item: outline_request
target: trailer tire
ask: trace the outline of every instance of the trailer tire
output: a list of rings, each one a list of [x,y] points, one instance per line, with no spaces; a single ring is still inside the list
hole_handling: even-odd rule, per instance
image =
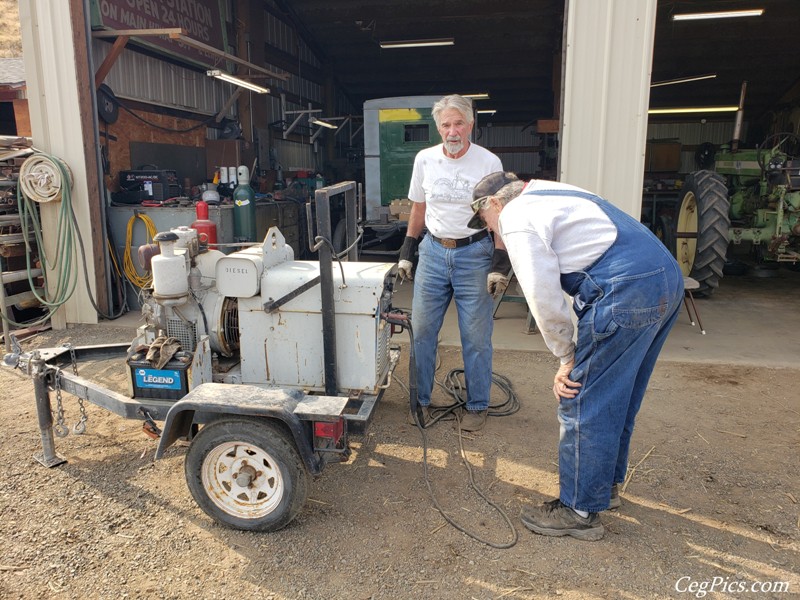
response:
[[[722,277],[729,240],[729,203],[728,192],[725,180],[721,175],[707,170],[702,170],[687,175],[684,185],[676,226],[676,257],[684,274],[698,281],[700,286],[693,296],[710,296],[718,286]]]
[[[192,441],[185,460],[185,474],[188,487],[194,499],[204,512],[223,525],[240,530],[272,532],[283,528],[293,520],[305,504],[308,492],[308,475],[298,451],[291,437],[281,425],[266,419],[235,417],[214,421],[203,427]]]

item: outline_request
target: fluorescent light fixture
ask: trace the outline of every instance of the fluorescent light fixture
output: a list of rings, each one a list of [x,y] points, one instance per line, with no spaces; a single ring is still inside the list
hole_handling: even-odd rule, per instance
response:
[[[478,114],[494,115],[497,111],[494,109],[485,109],[483,110],[478,110],[477,113]]]
[[[239,86],[257,93],[269,93],[269,89],[244,80],[219,70],[207,70],[207,76],[213,77],[234,85]]]
[[[672,108],[649,109],[647,113],[653,115],[664,114],[677,114],[700,113],[736,112],[739,108],[739,107],[735,105],[729,106],[720,106],[698,107]]]
[[[444,46],[450,46],[454,45],[454,38],[440,38],[438,39],[401,40],[389,41],[380,41],[380,48],[404,48],[421,47]]]
[[[311,114],[309,117],[309,123],[312,124],[330,129],[337,129],[338,126],[323,120],[318,119]]]
[[[650,88],[656,87],[690,82],[716,78],[718,74],[707,74],[705,75],[692,76],[686,77],[673,79],[656,82],[651,83]]]
[[[462,97],[469,98],[475,100],[484,100],[489,99],[489,94],[487,93],[474,93],[472,94],[462,94]]]
[[[757,17],[763,15],[764,9],[750,9],[746,10],[723,11],[711,12],[685,13],[672,15],[672,20],[677,21],[700,20],[728,18]]]

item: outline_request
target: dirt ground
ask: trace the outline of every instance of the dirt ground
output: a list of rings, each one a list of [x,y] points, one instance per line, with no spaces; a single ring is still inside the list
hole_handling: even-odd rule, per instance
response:
[[[555,363],[548,354],[498,351],[493,370],[511,379],[522,408],[514,416],[490,418],[485,430],[462,440],[477,483],[509,516],[520,537],[511,549],[497,549],[472,539],[446,523],[433,506],[423,475],[420,431],[406,423],[407,395],[397,382],[387,392],[367,434],[354,439],[350,461],[330,466],[311,485],[309,500],[298,517],[286,529],[270,534],[229,530],[212,522],[192,500],[183,477],[185,445],[172,447],[163,460],[154,461],[155,441],[143,435],[140,424],[89,405],[87,433],[56,440],[57,451],[70,462],[48,470],[31,458],[41,448],[31,383],[18,372],[0,371],[0,598],[132,598],[387,599],[700,598],[800,598],[800,418],[797,388],[799,370],[659,363],[637,424],[621,510],[601,515],[608,532],[600,542],[536,536],[523,528],[517,515],[524,505],[550,499],[557,491],[557,419],[550,387]],[[439,502],[454,520],[495,544],[508,544],[516,533],[469,486],[469,475],[460,458],[458,437],[450,423],[441,423],[428,432],[429,481]],[[129,341],[132,330],[104,326],[47,332],[25,343],[25,347]],[[81,375],[120,384],[125,365],[94,364],[81,367]],[[458,348],[442,349],[440,378],[461,365]],[[65,397],[66,422],[72,426],[79,416],[76,398]],[[407,351],[397,374],[406,379]]]

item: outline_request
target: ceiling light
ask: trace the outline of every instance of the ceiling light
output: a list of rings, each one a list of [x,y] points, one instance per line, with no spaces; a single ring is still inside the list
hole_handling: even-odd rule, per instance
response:
[[[707,74],[705,75],[692,76],[686,77],[673,79],[656,82],[651,83],[650,87],[656,87],[689,82],[716,78],[718,74]]]
[[[647,113],[653,115],[662,114],[675,114],[698,113],[736,112],[740,107],[733,105],[731,106],[720,106],[698,107],[671,108],[649,109]]]
[[[752,9],[750,10],[720,11],[716,12],[685,13],[672,15],[672,20],[677,21],[700,20],[713,19],[750,17],[761,16],[765,9]]]
[[[405,48],[420,47],[443,46],[449,46],[454,45],[454,38],[440,38],[438,39],[403,40],[387,41],[380,41],[380,48]]]
[[[323,120],[318,119],[312,115],[309,118],[309,123],[312,124],[330,129],[337,129],[338,126]]]
[[[489,99],[489,94],[487,93],[474,93],[472,94],[462,94],[462,97],[469,98],[475,100],[484,100]]]
[[[268,93],[270,90],[250,82],[244,80],[219,70],[208,70],[207,75],[258,93]]]
[[[497,111],[494,109],[486,109],[484,110],[478,110],[477,113],[479,114],[494,115]]]

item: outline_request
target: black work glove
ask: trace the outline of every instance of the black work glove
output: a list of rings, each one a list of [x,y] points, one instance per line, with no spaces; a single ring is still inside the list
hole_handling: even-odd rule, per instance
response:
[[[504,293],[509,283],[509,279],[508,274],[511,269],[510,259],[506,250],[495,248],[494,250],[490,272],[487,278],[487,290],[489,294],[496,298]]]
[[[400,251],[400,255],[398,265],[398,274],[403,282],[404,279],[412,280],[413,260],[418,248],[419,242],[418,238],[406,236]]]

